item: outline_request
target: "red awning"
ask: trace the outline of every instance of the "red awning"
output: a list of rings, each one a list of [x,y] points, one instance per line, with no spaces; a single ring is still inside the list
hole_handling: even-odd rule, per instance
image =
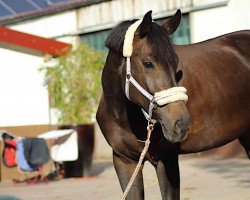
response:
[[[43,55],[46,54],[50,54],[54,56],[62,56],[67,54],[70,50],[72,46],[71,44],[66,43],[57,41],[54,39],[50,39],[37,36],[17,31],[4,27],[0,26],[0,48],[2,45],[2,47],[11,49],[24,52],[27,53],[35,54],[39,53]]]

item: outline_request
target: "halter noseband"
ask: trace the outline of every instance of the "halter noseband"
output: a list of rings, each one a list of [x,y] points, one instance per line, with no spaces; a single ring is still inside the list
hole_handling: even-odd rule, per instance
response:
[[[125,92],[126,96],[130,101],[129,93],[129,89],[130,83],[146,98],[150,101],[148,112],[149,113],[145,112],[142,108],[142,110],[147,120],[152,123],[156,123],[156,120],[152,119],[152,114],[154,106],[155,105],[162,106],[173,102],[180,101],[185,101],[185,103],[188,99],[188,97],[186,94],[187,91],[185,87],[179,86],[170,88],[166,90],[162,90],[152,95],[143,88],[133,77],[131,73],[131,63],[130,59],[133,51],[133,44],[134,34],[136,30],[139,26],[141,24],[142,20],[138,20],[130,26],[126,32],[124,41],[123,52],[123,56],[126,57],[126,73]]]

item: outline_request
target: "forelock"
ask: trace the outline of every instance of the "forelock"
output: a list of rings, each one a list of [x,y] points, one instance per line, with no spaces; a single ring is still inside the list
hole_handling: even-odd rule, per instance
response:
[[[157,56],[160,60],[161,62],[165,63],[169,66],[171,66],[176,67],[178,63],[178,57],[173,48],[173,44],[171,39],[167,33],[162,27],[155,23],[153,23],[151,28],[147,34],[147,39],[150,45],[152,45],[153,50],[156,52]]]

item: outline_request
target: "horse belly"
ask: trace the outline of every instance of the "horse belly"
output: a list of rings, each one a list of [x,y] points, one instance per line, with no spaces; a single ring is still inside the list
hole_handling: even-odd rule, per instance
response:
[[[205,126],[200,127],[200,129],[196,130],[191,129],[187,139],[181,143],[181,153],[194,153],[203,151],[219,147],[228,143],[236,139],[245,132],[246,128],[243,128],[243,124],[241,127],[232,125],[233,126],[229,125],[229,126],[225,125],[226,127],[222,124],[213,125],[208,121]],[[211,125],[211,127],[207,126]]]
[[[190,96],[190,101],[188,105],[188,109],[190,113],[192,119],[192,123],[190,131],[188,136],[186,140],[181,143],[181,148],[183,152],[197,152],[206,150],[218,147],[228,143],[236,139],[241,135],[246,134],[250,134],[250,92],[245,92],[250,90],[250,83],[243,85],[238,85],[239,88],[244,86],[244,90],[236,92],[234,96],[233,93],[221,94],[219,88],[215,89],[216,87],[211,89],[210,91],[215,90],[216,92],[212,92],[206,91],[208,94],[217,96],[216,98],[205,96],[201,94],[198,98],[194,96]]]
[[[181,143],[181,148],[183,152],[198,152],[218,147],[228,143],[236,139],[240,136],[244,134],[250,134],[250,94],[246,94],[248,101],[240,101],[236,104],[234,100],[230,101],[229,99],[227,103],[222,100],[227,100],[222,97],[218,98],[217,102],[214,102],[214,106],[210,107],[205,104],[196,105],[194,101],[194,106],[190,106],[190,112],[192,120],[191,128],[188,136],[186,140]]]

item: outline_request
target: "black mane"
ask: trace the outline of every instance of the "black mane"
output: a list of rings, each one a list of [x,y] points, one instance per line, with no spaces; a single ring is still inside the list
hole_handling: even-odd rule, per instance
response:
[[[124,21],[117,25],[112,31],[109,35],[105,42],[105,46],[112,50],[116,52],[118,52],[122,54],[123,47],[125,35],[127,30],[131,24],[132,25],[136,20],[127,20],[129,21]]]
[[[147,32],[146,36],[149,43],[152,46],[158,57],[163,63],[167,63],[169,67],[170,66],[176,67],[178,63],[178,57],[174,51],[172,45],[172,41],[171,39],[165,30],[159,25],[155,23],[152,23],[151,26],[150,30]],[[122,22],[114,28],[108,37],[105,43],[106,47],[107,47],[112,50],[121,54],[122,54],[125,35],[127,30],[129,26],[138,20],[132,20],[130,21],[126,21]]]

